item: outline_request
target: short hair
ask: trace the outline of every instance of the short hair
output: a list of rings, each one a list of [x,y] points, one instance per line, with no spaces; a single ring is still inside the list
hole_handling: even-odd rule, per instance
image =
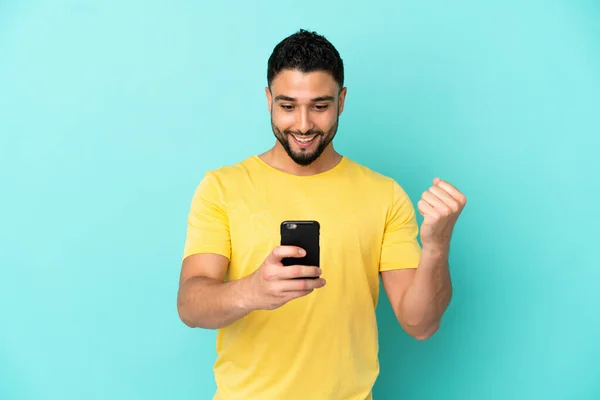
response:
[[[322,35],[302,29],[289,36],[276,45],[271,55],[268,60],[267,79],[269,88],[273,80],[282,70],[298,70],[305,73],[317,71],[324,71],[329,73],[342,89],[344,82],[344,71],[343,62],[337,49]]]

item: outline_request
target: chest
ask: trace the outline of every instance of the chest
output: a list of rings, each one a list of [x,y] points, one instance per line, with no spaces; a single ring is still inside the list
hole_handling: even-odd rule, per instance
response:
[[[263,185],[259,187],[242,189],[233,200],[228,201],[227,211],[231,240],[233,273],[239,277],[252,272],[272,250],[280,244],[280,224],[286,220],[317,220],[320,226],[321,261],[324,271],[327,267],[328,274],[359,278],[370,272],[376,273],[379,259],[387,209],[384,201],[349,184],[341,186],[322,187],[312,190],[301,187],[279,187]]]

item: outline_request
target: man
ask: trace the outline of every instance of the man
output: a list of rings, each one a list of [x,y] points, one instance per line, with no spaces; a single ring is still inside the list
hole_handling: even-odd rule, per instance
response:
[[[376,315],[380,276],[399,323],[414,339],[425,340],[436,331],[451,297],[448,257],[452,229],[466,202],[465,196],[447,182],[435,178],[431,187],[423,193],[417,207],[425,218],[420,230],[421,245],[416,241],[419,229],[410,199],[398,183],[363,166],[336,152],[332,144],[346,97],[343,64],[337,50],[322,36],[302,30],[276,45],[268,63],[266,96],[275,140],[275,146],[261,155],[253,155],[238,163],[207,172],[194,194],[190,210],[178,298],[179,316],[189,326],[217,330],[217,359],[214,366],[217,389],[214,399],[312,399],[370,399],[373,385],[379,372]],[[291,246],[280,246],[280,225],[283,220],[316,220],[320,223],[321,266],[282,266],[283,257],[301,257],[304,250]]]

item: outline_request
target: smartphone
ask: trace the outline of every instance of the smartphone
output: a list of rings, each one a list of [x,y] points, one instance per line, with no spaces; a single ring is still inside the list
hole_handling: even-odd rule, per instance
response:
[[[303,257],[292,257],[282,259],[283,266],[296,265],[316,266],[320,268],[320,225],[317,221],[311,220],[290,220],[282,222],[280,227],[281,235],[281,245],[290,246],[297,246],[304,249],[307,254]]]

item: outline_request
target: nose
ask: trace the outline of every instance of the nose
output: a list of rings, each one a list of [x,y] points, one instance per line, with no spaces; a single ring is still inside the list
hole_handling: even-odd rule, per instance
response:
[[[313,125],[310,119],[309,112],[309,111],[305,109],[301,109],[299,113],[298,114],[298,129],[301,133],[305,133],[309,131],[313,128]]]

